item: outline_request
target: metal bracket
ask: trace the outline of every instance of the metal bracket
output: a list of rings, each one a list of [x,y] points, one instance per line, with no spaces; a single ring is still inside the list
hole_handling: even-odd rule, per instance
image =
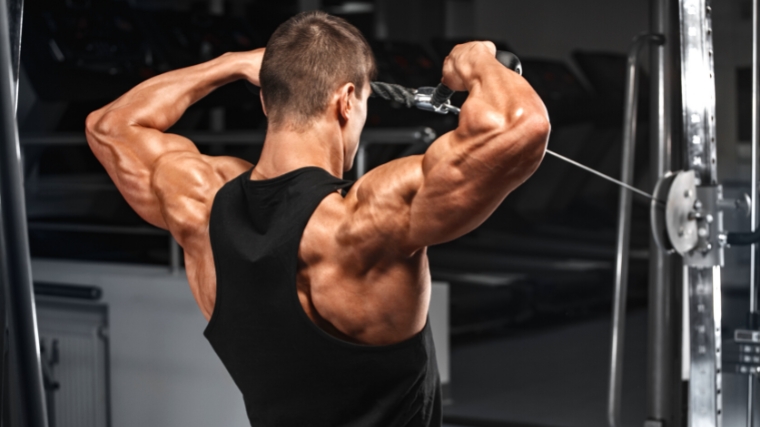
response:
[[[433,87],[420,87],[415,91],[414,100],[414,105],[418,108],[422,110],[434,112],[440,114],[446,114],[450,113],[459,114],[460,108],[451,105],[450,100],[448,100],[444,103],[438,106],[434,106],[432,102],[432,98],[435,88]]]
[[[737,345],[738,354],[725,355],[728,360],[726,364],[726,368],[728,372],[733,372],[737,374],[755,376],[760,374],[760,331],[752,330],[737,329],[734,333],[733,343]]]
[[[750,217],[751,211],[752,201],[750,195],[745,193],[736,199],[719,199],[718,204],[719,209],[724,210],[735,210],[744,213],[746,217]]]
[[[689,427],[721,427],[722,415],[721,334],[721,313],[720,266],[711,268],[688,268],[689,306],[690,360],[689,401]]]
[[[718,203],[722,195],[722,186],[701,186],[696,188],[696,199],[692,210],[688,218],[696,223],[697,243],[693,249],[683,255],[685,264],[690,267],[705,268],[716,266],[723,266],[724,262],[723,246],[721,242],[722,228],[722,213],[718,208]]]

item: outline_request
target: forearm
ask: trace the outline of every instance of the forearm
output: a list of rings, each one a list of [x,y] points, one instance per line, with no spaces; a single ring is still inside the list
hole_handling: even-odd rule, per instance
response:
[[[242,78],[247,78],[258,85],[258,69],[250,70],[260,65],[260,61],[255,65],[256,52],[246,52],[244,53],[229,53],[207,62],[193,66],[168,72],[145,81],[97,112],[99,116],[111,115],[109,122],[132,126],[137,126],[164,131],[176,123],[185,111],[192,105],[220,86]]]
[[[421,178],[413,187],[412,195],[403,200],[411,200],[409,211],[409,224],[405,228],[408,253],[426,246],[446,242],[472,231],[486,220],[510,192],[525,181],[537,168],[543,157],[550,128],[545,107],[536,93],[523,78],[484,54],[479,60],[464,64],[469,67],[453,77],[443,80],[459,84],[459,90],[469,90],[469,95],[461,110],[457,129],[444,135],[431,145],[421,160]]]
[[[181,136],[164,132],[178,120],[188,107],[219,86],[240,78],[246,78],[254,84],[258,83],[258,69],[261,61],[255,62],[259,53],[253,52],[227,54],[214,60],[191,67],[166,73],[144,82],[110,104],[90,114],[86,120],[85,133],[90,147],[127,201],[143,219],[157,226],[167,228],[155,187],[155,178],[160,166],[172,163],[171,159],[184,158],[192,159],[197,167],[188,169],[197,171],[207,163],[192,141]]]
[[[475,44],[465,44],[455,48],[444,66],[444,84],[451,83],[459,89],[469,91],[468,98],[462,107],[457,128],[429,149],[424,157],[423,168],[426,178],[437,170],[456,170],[460,179],[471,179],[474,175],[482,178],[480,184],[494,185],[509,181],[509,185],[497,186],[507,193],[515,186],[524,181],[537,167],[543,157],[550,128],[548,117],[544,104],[526,80],[498,62],[491,51],[485,49],[475,50],[484,46]],[[451,183],[455,187],[462,184]]]

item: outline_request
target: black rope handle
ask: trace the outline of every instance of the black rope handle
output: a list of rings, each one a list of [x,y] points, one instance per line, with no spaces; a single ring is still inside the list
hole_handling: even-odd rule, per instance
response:
[[[371,82],[370,84],[372,92],[372,96],[376,96],[387,100],[396,102],[406,106],[408,108],[414,107],[415,90],[395,84],[380,82]]]
[[[396,102],[410,108],[415,106],[415,96],[416,90],[408,88],[395,84],[380,82],[371,82],[372,96],[376,96],[387,100]],[[517,56],[509,52],[503,51],[498,51],[495,58],[506,67],[522,75],[522,66]],[[433,92],[430,102],[433,106],[438,107],[448,102],[454,91],[440,83]]]
[[[503,51],[497,51],[496,58],[501,64],[522,76],[522,66],[518,57],[511,52]],[[432,96],[431,103],[433,106],[438,107],[448,102],[455,91],[440,83],[435,89]]]

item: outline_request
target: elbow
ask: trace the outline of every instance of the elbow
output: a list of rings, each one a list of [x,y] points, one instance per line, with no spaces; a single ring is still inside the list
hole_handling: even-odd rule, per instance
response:
[[[89,113],[85,121],[85,131],[88,136],[97,134],[99,129],[99,122],[103,114],[100,109]]]
[[[100,109],[93,112],[88,115],[85,121],[85,133],[88,143],[93,150],[96,150],[96,147],[104,143],[121,132],[122,124],[121,120],[114,113],[104,112]]]
[[[85,130],[88,135],[94,135],[101,134],[104,129],[102,125],[102,119],[104,115],[100,110],[96,110],[88,115],[85,121]]]
[[[527,157],[534,160],[536,169],[542,160],[546,150],[551,130],[551,125],[545,109],[539,111],[525,114],[519,125],[523,143],[523,150]]]
[[[540,151],[542,156],[547,146],[551,130],[551,125],[548,117],[545,111],[539,114],[535,114],[531,117],[526,126],[527,128],[528,140]]]
[[[517,173],[521,182],[530,177],[539,167],[546,153],[551,127],[545,110],[541,112],[530,112],[524,111],[520,118],[512,123],[511,127],[502,133],[503,138],[499,138],[503,152],[507,157],[506,163],[511,174]]]
[[[92,147],[94,143],[101,139],[105,133],[104,131],[104,127],[101,122],[103,114],[100,110],[96,110],[88,115],[85,121],[85,133],[88,144]]]

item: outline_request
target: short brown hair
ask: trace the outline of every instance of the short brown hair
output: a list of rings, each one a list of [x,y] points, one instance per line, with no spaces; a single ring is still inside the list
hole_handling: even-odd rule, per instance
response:
[[[298,14],[279,26],[267,44],[260,72],[260,84],[270,126],[278,126],[286,119],[298,127],[308,125],[314,117],[325,111],[331,94],[341,85],[350,82],[356,86],[356,95],[360,97],[366,81],[374,78],[376,71],[375,61],[369,45],[358,29],[343,19],[317,10]]]

